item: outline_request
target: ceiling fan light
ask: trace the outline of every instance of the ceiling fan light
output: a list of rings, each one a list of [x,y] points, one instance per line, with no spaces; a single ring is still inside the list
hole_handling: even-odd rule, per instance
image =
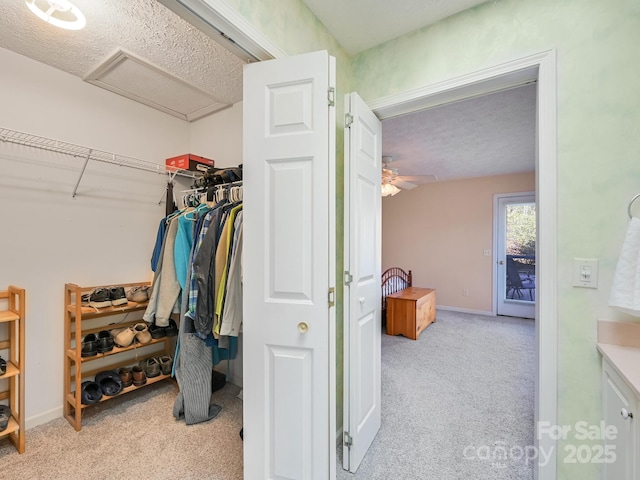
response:
[[[38,17],[48,23],[60,28],[71,30],[80,30],[86,26],[86,18],[79,9],[68,0],[25,0],[27,7]],[[73,19],[68,19],[69,16]]]
[[[386,183],[382,185],[381,189],[381,193],[383,197],[385,197],[391,195],[391,196],[395,195],[401,191],[399,188],[389,183]]]

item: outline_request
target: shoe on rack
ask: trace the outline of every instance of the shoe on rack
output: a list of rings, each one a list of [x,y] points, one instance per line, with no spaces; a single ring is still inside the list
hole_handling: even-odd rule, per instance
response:
[[[120,286],[109,287],[109,297],[112,305],[115,306],[126,305],[128,302],[125,292],[124,288]]]
[[[81,384],[81,403],[87,405],[98,403],[102,397],[102,391],[99,385],[94,381],[86,381]]]
[[[4,431],[7,427],[10,419],[11,417],[11,410],[9,406],[5,405],[0,405],[0,432]]]
[[[161,371],[163,375],[170,375],[172,371],[173,364],[173,360],[171,356],[169,355],[162,355],[157,358],[157,359],[160,365]]]
[[[97,355],[98,351],[98,340],[95,334],[92,333],[85,336],[82,342],[81,351],[81,357],[89,357]]]
[[[1,356],[0,358],[0,376],[6,374],[7,366],[7,362]]]
[[[133,383],[133,379],[131,369],[127,367],[123,367],[118,370],[118,373],[122,382],[124,388],[131,386]]]
[[[166,336],[166,327],[161,327],[157,326],[154,322],[148,327],[152,338],[155,339],[162,338]]]
[[[176,336],[178,333],[178,328],[175,321],[174,320],[170,318],[169,320],[169,324],[165,329],[166,336],[170,337],[172,336]]]
[[[139,365],[144,371],[148,379],[149,378],[153,378],[159,376],[161,372],[160,364],[156,358],[151,357],[144,360],[140,361]]]
[[[104,353],[113,350],[114,345],[114,341],[112,336],[109,331],[103,330],[98,333],[97,342],[97,349],[98,353]]]
[[[132,374],[133,381],[133,385],[137,386],[141,386],[147,383],[147,378],[144,370],[139,366],[133,366],[131,370]]]
[[[152,338],[151,334],[146,323],[141,322],[134,325],[133,328],[135,335],[136,340],[140,343],[145,344],[150,342]]]
[[[96,374],[94,381],[99,385],[103,395],[108,396],[114,396],[118,394],[122,391],[123,387],[123,383],[120,377],[119,373],[113,370],[108,370],[106,371],[102,371]]]
[[[81,297],[81,306],[86,307],[92,306],[90,304],[91,297],[91,293],[86,293],[88,294],[82,294]]]
[[[137,303],[141,303],[146,302],[149,298],[148,289],[149,291],[149,286],[135,286],[130,289],[127,293],[127,300]]]
[[[89,305],[95,308],[102,308],[112,306],[112,301],[111,303],[110,297],[109,290],[104,288],[97,288],[90,294],[90,298]]]
[[[115,335],[114,340],[117,345],[121,347],[128,347],[133,341],[136,335],[136,331],[132,327],[128,327],[122,330],[121,330]]]

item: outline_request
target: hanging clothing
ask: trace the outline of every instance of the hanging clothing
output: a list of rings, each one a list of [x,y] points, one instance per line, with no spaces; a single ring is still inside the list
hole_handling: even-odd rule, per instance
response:
[[[175,418],[180,419],[184,418],[187,425],[203,422],[215,417],[222,408],[218,405],[211,403],[211,385],[212,353],[210,348],[190,331],[188,318],[184,315],[188,305],[188,291],[182,296],[181,309],[181,318],[178,339],[178,344],[174,358],[174,367],[175,377],[179,387],[179,391],[174,403],[173,412]],[[190,285],[190,273],[188,272],[185,281],[186,285]]]
[[[235,222],[234,233],[229,264],[228,275],[226,285],[226,294],[223,307],[222,314],[220,318],[220,327],[219,331],[220,335],[228,335],[237,337],[241,329],[243,312],[242,273],[242,243],[243,221],[243,213],[241,210],[237,215]]]
[[[163,245],[166,228],[166,218],[164,218],[160,221],[157,233],[156,240],[153,251],[151,259],[151,269],[155,272],[157,268],[158,263],[160,259]]]
[[[165,327],[169,325],[169,318],[173,311],[181,291],[176,275],[174,255],[174,249],[178,226],[178,217],[172,217],[170,221],[165,237],[164,245],[162,255],[162,265],[154,279],[151,296],[145,312],[142,318],[148,322],[155,322],[156,326]]]

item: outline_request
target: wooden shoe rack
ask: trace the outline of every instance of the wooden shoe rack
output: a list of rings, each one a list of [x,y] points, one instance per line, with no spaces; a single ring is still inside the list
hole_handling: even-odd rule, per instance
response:
[[[106,288],[110,286],[79,286],[68,282],[65,286],[64,381],[64,416],[77,431],[81,431],[83,410],[92,405],[85,405],[81,403],[80,386],[82,382],[95,376],[98,372],[106,370],[116,370],[122,367],[135,365],[142,360],[161,355],[172,355],[172,337],[165,337],[154,339],[145,344],[134,343],[127,347],[114,346],[113,350],[88,357],[82,357],[82,341],[85,336],[92,333],[97,335],[100,331],[131,326],[141,321],[148,302],[139,303],[129,302],[125,305],[99,308],[81,306],[81,296],[90,292],[97,288]],[[162,374],[156,377],[148,378],[144,385],[125,387],[118,396],[171,377]],[[126,289],[133,286],[149,285],[149,281],[126,284],[118,284]],[[100,403],[115,397],[103,396]]]
[[[3,356],[7,363],[6,373],[0,376],[0,380],[7,382],[7,389],[0,392],[0,400],[8,400],[12,415],[6,429],[0,433],[0,438],[9,437],[19,453],[24,453],[25,449],[24,387],[25,347],[25,290],[14,286],[9,286],[7,291],[0,291],[0,300],[3,304],[0,308],[0,324],[6,324],[6,339],[0,339],[0,351],[9,351],[9,357]]]

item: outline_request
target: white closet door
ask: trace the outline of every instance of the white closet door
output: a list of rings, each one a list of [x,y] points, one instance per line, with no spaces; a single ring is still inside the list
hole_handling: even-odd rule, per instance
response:
[[[329,87],[335,84],[334,60],[325,51],[246,65],[244,72],[244,256],[243,261],[244,307],[244,474],[246,479],[329,479],[335,477],[335,314],[329,303],[329,289],[335,282],[334,144],[335,114],[327,99]]]
[[[355,92],[346,97],[346,112],[353,121],[345,132],[345,268],[349,274],[345,286],[345,319],[344,332],[347,349],[345,356],[344,437],[343,468],[355,473],[381,425],[381,171],[382,124]]]

